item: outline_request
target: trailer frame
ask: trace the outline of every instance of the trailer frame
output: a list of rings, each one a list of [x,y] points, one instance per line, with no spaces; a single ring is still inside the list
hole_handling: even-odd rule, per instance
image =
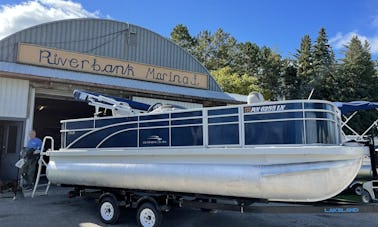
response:
[[[378,211],[378,204],[372,203],[355,202],[346,200],[332,199],[314,203],[292,203],[274,202],[262,199],[255,199],[198,194],[170,192],[150,191],[123,189],[75,186],[74,190],[69,192],[68,196],[71,197],[77,196],[94,198],[98,205],[98,213],[101,221],[107,224],[114,224],[118,222],[119,216],[119,208],[122,207],[137,209],[137,222],[139,226],[161,226],[164,212],[168,212],[173,208],[183,208],[198,209],[209,212],[218,210],[229,211],[234,211],[242,213],[309,213],[338,214],[373,213]],[[107,205],[112,204],[114,218],[107,219],[101,212],[104,202]]]

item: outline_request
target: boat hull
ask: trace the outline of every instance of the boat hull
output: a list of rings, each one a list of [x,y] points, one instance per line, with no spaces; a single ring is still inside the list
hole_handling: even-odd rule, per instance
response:
[[[236,148],[189,148],[167,149],[162,148],[141,150],[123,149],[71,149],[47,152],[50,157],[47,169],[47,176],[52,183],[61,184],[147,190],[205,194],[227,196],[268,199],[274,201],[309,202],[325,200],[338,194],[348,186],[356,176],[361,166],[362,159],[365,149],[359,146],[323,146],[269,147],[263,147]]]

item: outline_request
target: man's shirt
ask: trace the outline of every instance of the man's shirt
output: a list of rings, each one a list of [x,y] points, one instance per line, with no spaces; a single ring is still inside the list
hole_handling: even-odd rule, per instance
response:
[[[32,138],[34,139],[30,139],[28,142],[27,146],[29,149],[40,150],[42,145],[42,141],[38,138]]]

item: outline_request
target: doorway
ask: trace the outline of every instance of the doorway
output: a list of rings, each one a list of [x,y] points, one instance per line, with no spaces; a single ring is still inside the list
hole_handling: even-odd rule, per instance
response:
[[[33,127],[36,131],[39,138],[42,139],[46,136],[52,136],[54,139],[54,149],[59,149],[61,146],[61,138],[60,134],[61,126],[60,120],[71,119],[90,117],[93,117],[94,109],[93,107],[86,104],[87,103],[71,100],[36,97],[35,99],[35,103],[34,120]],[[46,147],[49,148],[51,144],[46,144]]]
[[[22,141],[23,121],[14,121],[0,120],[0,178],[3,180],[17,180],[18,176],[18,168],[15,167],[15,164],[19,159]]]

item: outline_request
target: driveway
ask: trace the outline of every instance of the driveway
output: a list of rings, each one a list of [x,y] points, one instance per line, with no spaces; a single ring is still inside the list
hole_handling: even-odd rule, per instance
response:
[[[33,199],[29,198],[25,198],[18,194],[16,201],[6,197],[0,198],[0,226],[4,227],[33,226],[49,226],[60,227],[73,226],[84,227],[107,226],[102,223],[97,216],[97,212],[96,205],[93,199],[85,198],[68,198],[66,195],[70,189],[53,186],[49,192],[49,196],[38,196]],[[202,226],[211,227],[227,226],[231,227],[242,226],[262,226],[266,227],[283,226],[354,226],[362,226],[367,227],[372,226],[378,226],[378,213],[329,214],[275,214],[243,213],[224,211],[219,211],[215,213],[202,212],[198,210],[176,208],[164,214],[163,226],[174,227],[178,226],[185,227],[198,227]],[[112,226],[136,226],[136,210],[122,209],[119,223]]]

